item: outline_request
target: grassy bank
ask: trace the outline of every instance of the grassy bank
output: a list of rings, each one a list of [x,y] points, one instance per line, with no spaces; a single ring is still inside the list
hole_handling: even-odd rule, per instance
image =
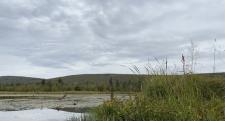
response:
[[[143,90],[139,93],[136,94],[135,98],[131,98],[127,100],[121,100],[115,99],[111,101],[107,101],[89,114],[91,115],[86,118],[82,121],[92,120],[90,121],[225,121],[225,82],[223,78],[217,77],[212,77],[212,78],[196,75],[174,76],[161,76],[155,76],[147,77],[143,82]]]

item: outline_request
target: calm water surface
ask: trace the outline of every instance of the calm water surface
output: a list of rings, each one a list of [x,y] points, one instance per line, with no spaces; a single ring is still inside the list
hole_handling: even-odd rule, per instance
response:
[[[14,111],[0,111],[0,121],[64,121],[70,117],[75,116],[75,117],[79,117],[82,115],[79,113],[75,113],[60,111],[55,110],[51,109],[34,109],[32,110]]]

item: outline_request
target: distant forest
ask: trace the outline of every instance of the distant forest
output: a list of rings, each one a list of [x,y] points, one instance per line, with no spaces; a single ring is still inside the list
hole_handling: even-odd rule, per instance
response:
[[[110,91],[110,87],[109,82],[110,78],[112,78],[113,88],[114,91],[127,92],[138,92],[140,91],[142,86],[142,82],[145,81],[145,78],[147,75],[124,74],[88,74],[86,75],[75,75],[56,78],[50,79],[41,79],[26,77],[0,77],[0,91],[22,92],[42,92],[73,91],[94,91],[105,92]],[[217,77],[225,80],[225,74],[223,73],[217,73],[215,74],[199,74],[208,77],[206,78]],[[150,76],[155,76],[153,75],[148,75]]]
[[[130,91],[135,92],[140,91],[141,86],[141,82],[144,78],[144,75],[138,75],[118,74],[92,74],[88,75],[77,75],[62,77],[50,79],[40,79],[25,77],[5,77],[0,78],[0,91],[24,92],[47,92],[68,91],[95,91],[106,92],[110,90],[109,85],[109,79],[112,79],[113,85],[113,90],[116,91],[121,91],[128,92]]]

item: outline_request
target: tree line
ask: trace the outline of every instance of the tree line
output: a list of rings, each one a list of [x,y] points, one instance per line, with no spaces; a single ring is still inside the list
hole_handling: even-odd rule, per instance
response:
[[[4,91],[21,92],[48,92],[67,91],[99,91],[101,92],[106,91],[110,91],[110,86],[108,80],[104,81],[84,81],[76,83],[67,83],[61,78],[60,78],[56,80],[58,81],[49,81],[44,79],[37,83],[20,84],[20,83],[14,84],[16,83],[6,84],[0,84],[0,91]],[[114,79],[113,81],[112,79],[114,91],[121,91],[128,92],[130,91],[135,92],[140,91],[141,85],[141,81],[137,80],[122,80]]]

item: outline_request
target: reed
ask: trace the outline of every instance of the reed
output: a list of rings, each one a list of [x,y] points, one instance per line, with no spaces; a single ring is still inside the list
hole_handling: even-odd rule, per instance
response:
[[[125,100],[121,100],[115,99],[111,101],[107,101],[102,105],[95,109],[92,113],[95,117],[94,121],[225,121],[225,98],[224,100],[225,88],[224,81],[214,81],[220,78],[215,78],[213,82],[206,77],[195,75],[172,76],[160,75],[156,75],[154,76],[150,76],[145,78],[143,82],[143,90],[139,93],[137,93],[135,97],[131,99]]]

